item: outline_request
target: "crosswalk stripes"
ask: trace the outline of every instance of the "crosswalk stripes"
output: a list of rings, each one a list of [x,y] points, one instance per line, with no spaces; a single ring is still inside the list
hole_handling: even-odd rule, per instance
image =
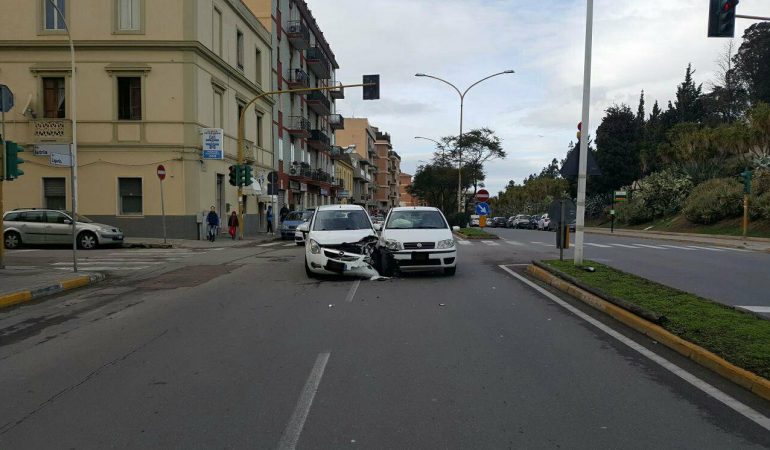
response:
[[[520,242],[508,240],[505,240],[505,242],[511,245],[518,246],[523,246],[524,244]]]
[[[614,244],[610,244],[610,245],[618,247],[634,249],[636,249],[640,248],[632,245],[621,244],[613,243]]]
[[[481,242],[489,246],[498,246],[500,245],[496,242],[487,240],[482,240]]]
[[[283,247],[292,247],[296,246],[296,244],[292,242],[293,243],[288,243],[283,245]]]
[[[86,256],[78,259],[78,266],[84,270],[93,271],[133,271],[145,269],[182,260],[198,254],[206,253],[208,250],[202,252],[186,249],[140,249],[136,250],[126,250],[119,252],[113,252],[96,256]],[[72,262],[56,262],[49,264],[49,267],[58,270],[71,270]]]
[[[280,244],[280,242],[271,242],[267,243],[258,245],[258,247],[268,247]]]
[[[691,245],[687,247],[689,247],[702,250],[714,251],[718,252],[722,252],[724,250],[722,249],[708,247],[704,247]]]
[[[530,243],[544,246],[550,247],[554,244],[550,244],[538,241],[533,241]]]
[[[461,245],[471,245],[471,242],[467,240],[463,240],[457,239],[456,242],[457,243]]]
[[[601,248],[612,248],[610,247],[612,246],[608,245],[593,243],[585,243],[585,245],[590,246]]]
[[[692,245],[654,244],[647,244],[635,242],[633,244],[613,243],[603,243],[585,242],[584,245],[601,249],[615,249],[620,248],[644,251],[648,249],[653,250],[664,251],[673,249],[687,251],[707,251],[718,252],[729,251],[750,252],[750,250],[727,247],[715,247]],[[521,242],[505,239],[501,239],[501,241],[485,240],[476,241],[472,240],[455,239],[456,243],[463,246],[481,245],[492,246],[499,246],[499,242],[518,247],[528,247],[541,246],[551,248],[555,247],[554,243],[548,243],[540,241]],[[570,247],[574,248],[574,241],[571,241]]]
[[[676,249],[688,251],[695,251],[698,249],[681,246],[673,245],[662,244],[661,246],[663,247]]]
[[[653,249],[666,250],[666,248],[665,247],[652,245],[638,243],[634,243],[634,245]]]

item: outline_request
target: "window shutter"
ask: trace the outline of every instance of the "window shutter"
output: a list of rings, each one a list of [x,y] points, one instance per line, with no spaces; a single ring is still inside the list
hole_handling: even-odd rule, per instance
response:
[[[65,178],[44,178],[44,197],[62,197],[66,196]]]

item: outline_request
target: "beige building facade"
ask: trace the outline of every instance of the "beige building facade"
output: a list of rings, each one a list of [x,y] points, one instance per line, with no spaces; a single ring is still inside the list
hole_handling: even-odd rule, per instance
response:
[[[345,128],[337,131],[336,136],[338,145],[345,147],[354,146],[355,150],[351,156],[351,161],[354,166],[354,183],[352,193],[352,202],[370,208],[376,207],[375,194],[377,190],[376,176],[378,169],[377,163],[378,159],[375,143],[376,135],[376,130],[369,122],[368,118],[345,118]]]
[[[161,236],[160,183],[156,175],[157,165],[165,165],[164,195],[169,238],[198,238],[202,213],[214,205],[222,216],[236,209],[239,201],[245,202],[247,235],[265,228],[265,210],[270,201],[265,184],[248,186],[242,199],[237,198],[237,188],[228,184],[228,167],[236,162],[237,117],[246,103],[271,87],[271,35],[241,0],[56,0],[65,6],[64,13],[75,42],[77,67],[78,207],[80,214],[123,228],[128,236]],[[46,0],[27,0],[3,10],[4,26],[0,28],[0,81],[14,92],[17,106],[5,115],[7,138],[25,145],[23,177],[5,184],[5,209],[32,207],[71,208],[71,190],[68,145],[72,140],[72,101],[69,47],[64,27]],[[273,167],[272,99],[260,100],[245,112],[245,156],[258,178],[264,179]],[[204,159],[202,152],[202,129],[219,128],[223,130],[223,159]]]

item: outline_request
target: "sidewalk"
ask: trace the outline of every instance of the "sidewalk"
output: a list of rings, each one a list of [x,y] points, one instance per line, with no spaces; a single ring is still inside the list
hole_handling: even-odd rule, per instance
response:
[[[585,232],[596,234],[638,238],[667,240],[706,244],[743,249],[762,252],[770,252],[770,239],[748,237],[744,239],[738,236],[720,236],[701,234],[676,233],[672,232],[649,231],[616,229],[613,234],[609,229],[601,228],[587,227]]]
[[[126,238],[123,244],[123,248],[177,248],[202,249],[216,247],[221,247],[232,248],[253,246],[258,244],[276,239],[280,239],[280,234],[275,234],[259,233],[258,235],[245,237],[243,240],[232,240],[228,234],[221,234],[214,243],[204,240],[168,239],[165,245],[162,238]]]
[[[100,281],[105,278],[102,273],[87,272],[71,273],[20,267],[12,268],[0,269],[0,309],[20,303],[64,291],[84,286]]]

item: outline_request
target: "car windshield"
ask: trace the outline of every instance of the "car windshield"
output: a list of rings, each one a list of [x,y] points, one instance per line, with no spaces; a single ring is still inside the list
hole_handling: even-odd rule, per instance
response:
[[[394,211],[390,216],[386,228],[391,229],[444,229],[449,227],[440,212],[429,210],[407,210],[405,211]]]
[[[325,210],[317,212],[313,228],[314,231],[360,230],[372,228],[367,213],[362,210]]]
[[[304,214],[301,212],[291,212],[286,216],[285,221],[298,221],[303,220]]]

